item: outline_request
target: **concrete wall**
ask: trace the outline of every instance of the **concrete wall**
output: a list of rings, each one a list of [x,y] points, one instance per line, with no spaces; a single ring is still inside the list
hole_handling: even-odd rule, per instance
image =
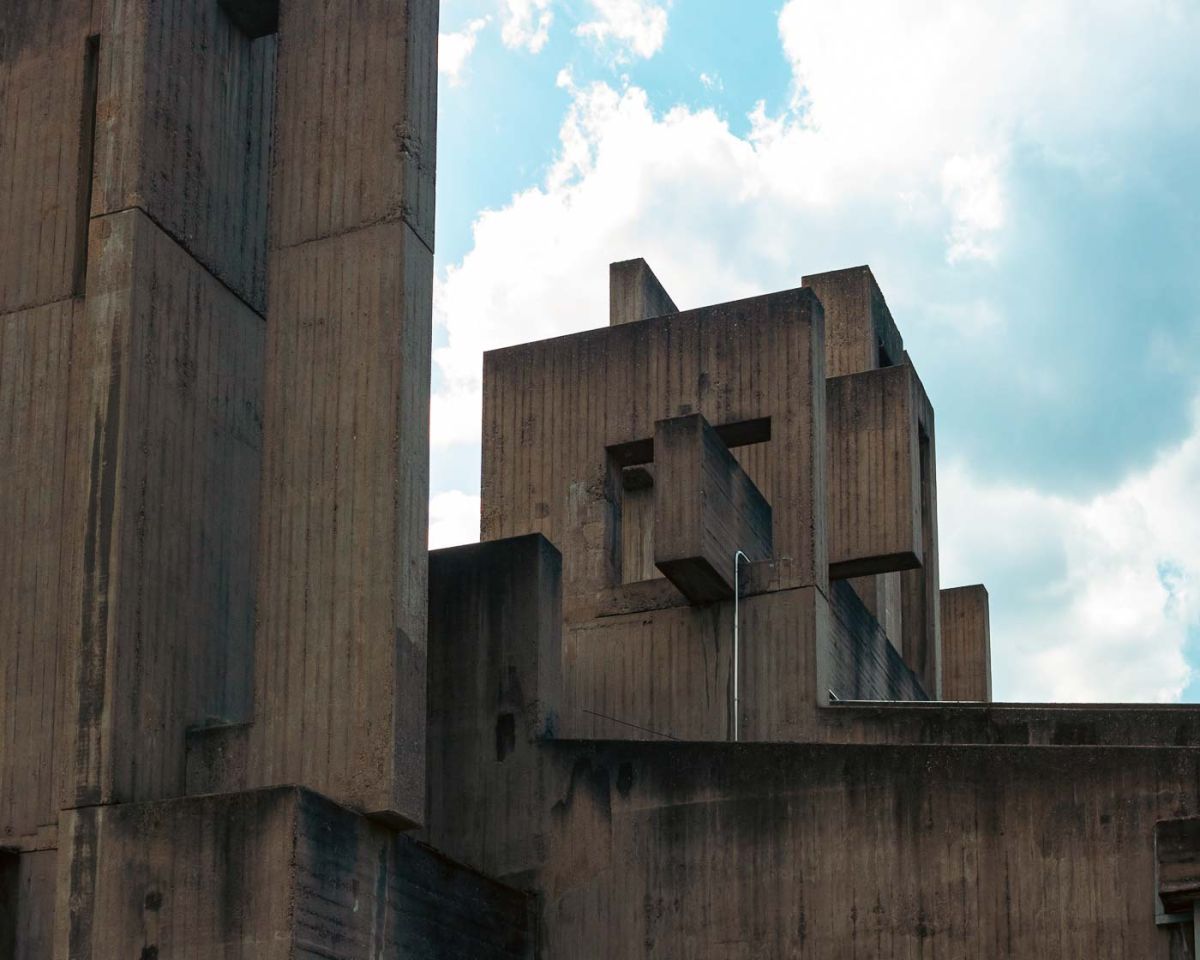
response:
[[[548,955],[584,958],[622,956],[718,958],[797,957],[915,958],[930,957],[1172,957],[1171,932],[1155,927],[1154,821],[1195,811],[1200,754],[1190,748],[1143,751],[1099,748],[845,747],[840,746],[629,744],[559,744],[546,748],[563,788],[542,880],[544,941]]]
[[[302,783],[397,824],[423,818],[428,390],[435,149],[437,3],[433,0],[284,3],[279,36],[248,37],[216,0],[13,0],[0,6],[0,222],[0,637],[0,851],[16,868],[17,957],[47,956],[56,902],[100,921],[71,933],[106,958],[148,949],[153,909],[134,903],[140,926],[107,925],[93,887],[78,884],[97,852],[81,822],[122,824],[124,804],[181,796],[203,778],[186,747],[237,743],[242,785]],[[143,850],[125,849],[104,864],[113,898]],[[190,851],[195,863],[216,863],[211,824]],[[209,764],[206,787],[222,788],[224,771]],[[54,895],[53,859],[71,896]],[[408,865],[397,858],[388,883],[402,884]],[[213,924],[240,925],[227,902]],[[210,949],[178,934],[176,952]]]
[[[71,960],[100,960],[118,956],[235,960],[318,958],[342,960],[389,956],[435,960],[504,960],[532,957],[531,906],[526,896],[457,866],[407,838],[309,792],[292,788],[279,788],[236,794],[75,810],[64,825],[72,855],[61,894],[54,955]]]
[[[755,637],[742,662],[747,692],[760,679],[763,685],[747,695],[740,727],[746,737],[785,738],[795,735],[807,718],[802,705],[813,701],[815,672],[803,672],[824,603],[826,582],[823,324],[821,309],[809,291],[795,290],[497,351],[485,356],[482,524],[484,541],[541,532],[563,552],[564,729],[582,735],[674,736],[722,739],[731,735],[732,603],[694,606],[664,579],[622,584],[624,467],[653,462],[656,421],[699,413],[707,419],[771,506],[775,563],[760,577],[763,587],[747,593],[781,592],[781,596],[749,598],[744,604],[746,633]],[[690,497],[690,487],[673,490],[656,474],[655,501]],[[787,679],[767,687],[768,667]]]

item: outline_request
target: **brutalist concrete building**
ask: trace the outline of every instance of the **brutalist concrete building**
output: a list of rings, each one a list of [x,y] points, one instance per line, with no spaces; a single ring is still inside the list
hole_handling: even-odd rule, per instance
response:
[[[0,23],[0,960],[334,958],[1192,958],[1200,863],[1200,708],[992,704],[986,589],[939,583],[935,410],[868,267],[800,277],[794,289],[682,313],[641,259],[610,266],[610,326],[485,355],[481,544],[426,551],[437,37],[436,0],[4,0]]]

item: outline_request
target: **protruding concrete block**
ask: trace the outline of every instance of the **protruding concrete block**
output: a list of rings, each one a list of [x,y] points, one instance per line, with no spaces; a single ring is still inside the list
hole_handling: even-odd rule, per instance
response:
[[[940,590],[942,667],[942,699],[953,701],[992,701],[990,649],[989,600],[986,588],[982,584]]]
[[[736,581],[736,553],[740,550],[752,561],[764,561],[772,556],[772,508],[706,419],[700,413],[657,421],[655,428],[655,463],[656,469],[654,539],[655,565],[693,604],[732,598]]]
[[[610,325],[617,325],[677,313],[678,308],[644,259],[639,258],[610,264]]]
[[[537,865],[545,844],[541,814],[553,801],[539,771],[538,742],[555,737],[562,719],[562,556],[542,535],[531,535],[430,552],[428,822],[423,838],[453,858],[500,878],[526,873]]]
[[[869,267],[865,265],[803,277],[803,286],[813,289],[825,309],[826,339],[826,376],[837,377],[901,363],[904,355],[903,341],[880,290]]]
[[[913,368],[901,365],[827,380],[827,421],[830,510],[828,515],[830,575],[834,580],[920,567],[923,555],[920,449]]]

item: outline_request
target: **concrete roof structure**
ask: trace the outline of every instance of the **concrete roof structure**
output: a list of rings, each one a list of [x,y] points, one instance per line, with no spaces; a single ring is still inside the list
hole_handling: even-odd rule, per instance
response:
[[[436,0],[8,0],[0,17],[0,577],[0,960],[490,958],[1193,957],[1200,879],[1200,708],[992,704],[987,589],[939,583],[935,410],[868,266],[803,277],[794,289],[682,312],[642,259],[610,266],[610,327],[489,352],[484,363],[482,543],[428,553],[427,526],[437,24]]]

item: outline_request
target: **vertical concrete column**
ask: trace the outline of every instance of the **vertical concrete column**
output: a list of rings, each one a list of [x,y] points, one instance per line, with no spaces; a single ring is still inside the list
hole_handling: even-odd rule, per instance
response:
[[[922,567],[900,572],[902,616],[904,643],[903,652],[905,660],[919,677],[926,692],[931,699],[941,699],[942,669],[940,583],[937,514],[936,430],[933,408],[919,378],[914,371],[919,439],[922,541],[925,546]],[[903,362],[911,367],[911,360],[906,351]]]
[[[362,811],[404,824],[423,820],[427,577],[428,407],[431,319],[437,20],[437,0],[288,0],[280,9],[276,139],[271,198],[261,543],[256,646],[255,721],[250,733],[250,781],[303,784]]]
[[[990,661],[990,625],[988,592],[982,584],[940,590],[942,657],[942,697],[947,700],[991,702],[992,692]]]
[[[53,346],[68,402],[48,408],[62,420],[42,429],[63,455],[63,498],[56,546],[61,555],[62,608],[71,614],[65,662],[56,674],[65,807],[174,796],[184,789],[184,731],[211,718],[242,719],[249,713],[261,417],[267,178],[275,63],[273,41],[254,44],[235,30],[216,5],[178,0],[97,0],[70,28],[86,32],[63,57],[63,68],[82,72],[68,121],[76,127],[75,239],[88,241],[74,256],[69,336]]]
[[[539,741],[557,736],[562,708],[562,558],[557,549],[539,534],[433,551],[430,555],[429,760],[429,817],[423,839],[449,857],[502,880],[514,881],[541,867],[547,846],[547,812],[558,796],[547,780]]]
[[[904,354],[902,339],[881,291],[869,267],[865,265],[803,277],[803,284],[813,289],[824,306],[826,315],[826,375],[831,379],[899,364]],[[904,653],[900,572],[889,572],[876,575],[850,578],[851,584],[867,608],[883,628],[889,640],[899,652]]]

